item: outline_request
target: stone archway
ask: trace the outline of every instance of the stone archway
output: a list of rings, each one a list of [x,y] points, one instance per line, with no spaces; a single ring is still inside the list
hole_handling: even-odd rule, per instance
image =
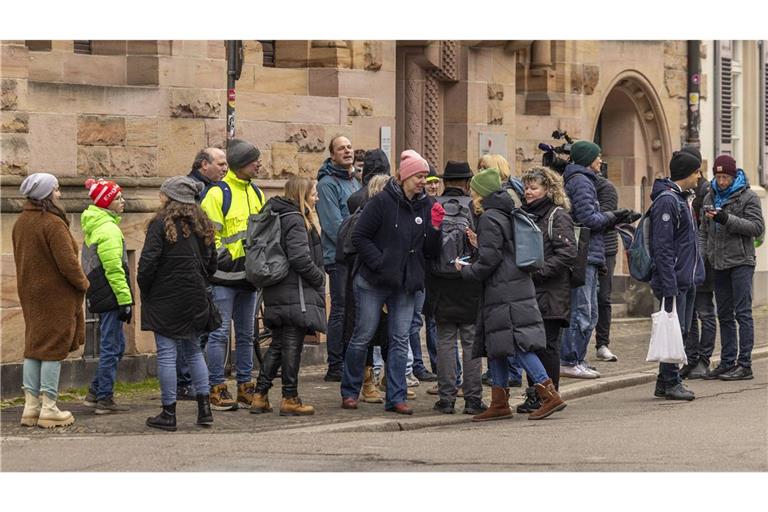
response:
[[[650,82],[640,73],[626,70],[615,78],[603,100],[599,115],[595,122],[595,139],[601,147],[604,160],[608,163],[608,176],[617,188],[620,206],[632,208],[644,212],[650,203],[650,188],[654,179],[667,174],[667,166],[671,153],[671,146],[666,117],[657,94]],[[649,315],[653,306],[650,292],[647,285],[629,279],[624,257],[618,257],[613,286],[614,301],[619,303],[626,302],[628,312],[632,315]]]

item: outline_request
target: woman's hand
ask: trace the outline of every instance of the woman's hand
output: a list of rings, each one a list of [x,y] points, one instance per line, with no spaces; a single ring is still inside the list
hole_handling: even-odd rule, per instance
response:
[[[466,233],[469,242],[472,247],[476,248],[478,247],[477,240],[477,235],[472,229],[468,228],[467,227]]]

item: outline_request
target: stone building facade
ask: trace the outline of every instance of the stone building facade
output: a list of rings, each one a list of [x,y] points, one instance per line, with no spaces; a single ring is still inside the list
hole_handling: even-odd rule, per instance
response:
[[[537,143],[550,142],[553,129],[564,129],[575,138],[596,139],[601,145],[623,205],[640,209],[647,206],[649,187],[654,177],[665,172],[670,155],[685,142],[687,98],[686,41],[295,41],[244,41],[244,63],[236,88],[236,136],[250,141],[262,150],[264,166],[258,183],[270,194],[277,193],[288,175],[313,176],[327,155],[327,143],[336,133],[348,136],[356,148],[384,147],[394,163],[401,150],[413,147],[441,169],[447,160],[468,160],[473,168],[481,154],[488,151],[502,153],[519,172],[541,162]],[[24,327],[18,302],[10,233],[22,203],[17,187],[26,174],[48,171],[59,176],[77,240],[82,240],[77,221],[88,200],[83,183],[89,176],[107,176],[124,186],[127,207],[123,225],[134,275],[146,222],[157,207],[157,189],[165,178],[187,172],[199,148],[226,144],[227,66],[224,41],[2,41],[0,64],[2,96],[0,175],[2,219],[0,254],[2,261],[2,341],[0,359],[6,369],[22,360]],[[154,352],[153,338],[135,323],[128,326],[129,354],[141,357]],[[628,301],[630,310],[642,310],[636,298],[648,294],[634,289],[619,267],[616,301]],[[705,69],[703,91],[712,79]]]

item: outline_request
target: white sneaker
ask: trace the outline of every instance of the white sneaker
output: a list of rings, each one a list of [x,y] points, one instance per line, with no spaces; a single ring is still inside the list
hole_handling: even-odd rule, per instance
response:
[[[593,375],[593,377],[585,377],[588,378],[598,378],[602,375],[594,368],[590,367],[585,363],[587,362],[583,362],[576,365],[580,367],[581,367],[582,371],[588,374]]]
[[[414,373],[408,373],[410,374],[406,374],[406,379],[407,387],[416,387],[420,385],[420,381],[412,374]]]
[[[607,346],[602,346],[597,349],[596,357],[598,360],[610,362],[616,362],[618,359],[616,355],[611,352]]]
[[[574,366],[564,366],[564,365],[560,367],[560,377],[566,377],[582,379],[593,379],[599,377],[595,373],[587,369],[581,365],[578,364]]]

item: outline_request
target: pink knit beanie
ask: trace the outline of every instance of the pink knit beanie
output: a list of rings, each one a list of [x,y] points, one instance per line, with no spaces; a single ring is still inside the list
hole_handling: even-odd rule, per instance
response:
[[[422,172],[426,174],[429,172],[429,166],[426,160],[414,150],[406,150],[401,153],[399,169],[400,181],[403,182],[414,175]]]

